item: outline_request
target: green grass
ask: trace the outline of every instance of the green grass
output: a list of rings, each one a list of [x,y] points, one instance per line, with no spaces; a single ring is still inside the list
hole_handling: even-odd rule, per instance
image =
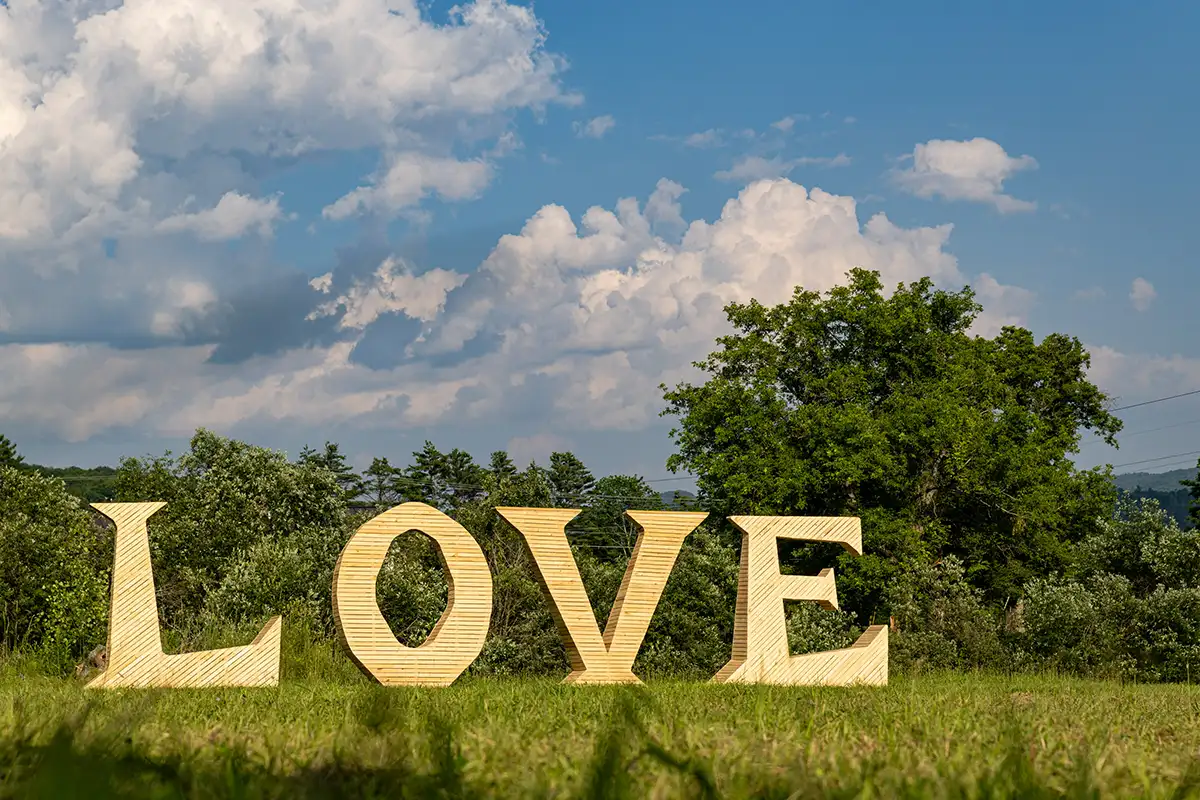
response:
[[[1134,686],[1043,677],[946,676],[898,679],[884,689],[825,689],[656,682],[637,688],[564,686],[553,680],[465,679],[446,690],[384,689],[357,677],[337,654],[325,649],[321,669],[302,673],[289,661],[280,688],[260,690],[86,691],[75,681],[41,677],[15,660],[0,664],[0,797],[225,797],[236,798],[377,797],[930,797],[1185,797],[1200,785],[1193,763],[1200,750],[1200,689],[1186,686]]]

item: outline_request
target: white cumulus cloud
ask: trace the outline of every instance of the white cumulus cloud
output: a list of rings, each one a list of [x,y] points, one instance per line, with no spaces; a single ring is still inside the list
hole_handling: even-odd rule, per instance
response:
[[[337,152],[378,154],[379,170],[343,197],[324,197],[328,217],[413,215],[424,197],[463,201],[477,196],[493,177],[496,160],[515,150],[514,113],[579,100],[561,87],[562,59],[544,49],[545,32],[530,8],[500,0],[465,2],[439,21],[417,0],[227,0],[160,2],[155,0],[12,0],[0,6],[0,298],[22,297],[22,304],[5,303],[10,336],[87,338],[154,336],[178,313],[171,287],[185,274],[222,298],[246,282],[278,273],[277,264],[248,248],[231,257],[227,241],[269,235],[290,213],[288,196],[264,196],[263,180]],[[71,275],[72,292],[59,290],[61,275]]]
[[[378,268],[369,281],[358,281],[344,294],[322,304],[309,315],[310,320],[340,313],[339,327],[362,330],[386,313],[401,312],[414,319],[427,321],[433,319],[443,306],[448,292],[462,284],[465,276],[448,270],[436,269],[417,275],[413,274],[410,266],[395,258],[388,258]],[[329,285],[325,275],[309,283],[317,291],[328,293]]]
[[[716,172],[713,176],[720,180],[745,183],[749,181],[773,178],[785,177],[797,168],[803,166],[842,167],[851,164],[851,159],[843,153],[832,157],[801,157],[789,160],[778,156],[767,158],[756,155],[748,155],[738,158],[729,169]]]
[[[911,155],[911,167],[892,171],[892,179],[900,188],[922,198],[941,197],[945,199],[977,202],[991,205],[1003,213],[1035,210],[1036,203],[1015,198],[1003,192],[1004,182],[1017,172],[1036,168],[1037,161],[1029,155],[1010,157],[1001,146],[992,140],[977,137],[966,141],[933,140],[917,145]]]
[[[578,122],[574,123],[575,134],[581,138],[587,138],[600,139],[617,124],[611,115],[601,115],[593,118],[584,122]]]
[[[222,196],[215,207],[198,212],[177,214],[166,218],[157,224],[156,230],[169,233],[190,232],[203,240],[230,240],[239,238],[254,229],[262,236],[271,236],[273,225],[282,215],[278,197],[267,199],[257,199],[235,192],[229,192]]]
[[[140,353],[99,345],[0,345],[0,371],[15,378],[0,385],[0,415],[14,423],[80,440],[107,430],[136,426],[159,435],[182,435],[202,424],[221,430],[253,424],[348,425],[384,429],[520,418],[531,407],[545,408],[509,436],[565,435],[574,430],[638,430],[655,422],[662,401],[657,386],[693,376],[692,362],[714,348],[714,338],[728,330],[723,307],[730,301],[785,302],[796,285],[823,292],[841,281],[852,266],[878,269],[888,284],[931,276],[943,284],[962,285],[956,259],[945,250],[951,227],[901,228],[880,213],[860,221],[856,201],[781,179],[754,182],[730,199],[714,221],[684,218],[679,203],[684,187],[662,180],[645,203],[626,197],[609,209],[594,206],[576,220],[559,205],[544,206],[516,233],[502,237],[480,268],[466,275],[438,269],[417,275],[398,259],[387,259],[371,277],[335,290],[333,276],[314,278],[309,291],[326,302],[316,312],[330,316],[351,338],[324,345],[290,349],[235,364],[213,363],[211,346],[163,347]],[[392,311],[419,321],[420,332],[394,343],[395,364],[368,368],[353,359],[355,345]],[[183,318],[187,309],[210,299],[197,287],[182,288],[167,302]]]
[[[1153,285],[1148,281],[1138,276],[1132,283],[1129,297],[1135,309],[1140,312],[1147,311],[1156,298],[1157,293]]]
[[[416,204],[433,192],[445,199],[462,200],[478,196],[490,181],[492,169],[489,163],[483,160],[464,161],[449,157],[430,156],[418,153],[404,153],[394,156],[384,174],[371,185],[357,188],[323,209],[323,215],[330,219],[343,219],[361,211],[381,213],[386,216]]]

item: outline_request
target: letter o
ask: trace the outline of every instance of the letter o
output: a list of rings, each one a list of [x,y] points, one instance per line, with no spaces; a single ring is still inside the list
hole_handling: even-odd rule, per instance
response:
[[[492,577],[480,546],[466,529],[442,512],[424,503],[410,502],[389,509],[358,528],[347,543],[339,557],[333,574],[333,608],[338,636],[359,668],[383,685],[413,685],[446,686],[452,683],[481,652],[490,622],[493,592]],[[433,538],[448,579],[447,607],[426,640],[416,648],[403,645],[395,638],[380,610],[376,598],[377,577],[392,541],[400,534],[415,530]]]

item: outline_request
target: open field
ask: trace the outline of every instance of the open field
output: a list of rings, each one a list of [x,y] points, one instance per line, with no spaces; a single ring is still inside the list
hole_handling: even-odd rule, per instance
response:
[[[643,688],[568,687],[546,679],[468,679],[444,690],[382,689],[346,673],[286,678],[278,689],[85,692],[77,682],[39,677],[10,664],[0,668],[0,796],[11,797],[547,797],[1184,797],[1200,784],[1192,763],[1200,749],[1200,689],[1188,686],[1130,686],[1042,677],[949,676],[897,679],[884,690],[714,686],[701,683],[652,682]]]

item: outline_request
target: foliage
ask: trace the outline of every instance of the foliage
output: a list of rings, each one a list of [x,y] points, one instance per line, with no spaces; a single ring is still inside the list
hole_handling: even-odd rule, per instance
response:
[[[0,466],[0,651],[28,645],[42,653],[54,669],[60,669],[104,639],[107,616],[108,572],[112,557],[111,539],[96,527],[77,499],[68,494],[62,481],[8,466]]]
[[[1071,543],[1085,536],[1112,506],[1114,491],[1106,472],[1078,472],[1066,456],[1076,451],[1080,428],[1092,430],[1111,442],[1122,423],[1105,410],[1106,396],[1086,379],[1089,357],[1077,339],[1054,333],[1036,344],[1030,331],[1009,326],[991,340],[966,333],[981,309],[968,287],[957,293],[935,290],[926,278],[885,295],[877,273],[854,269],[847,284],[832,289],[825,298],[797,287],[791,301],[768,309],[755,301],[725,308],[736,333],[718,339],[720,349],[696,365],[708,374],[705,383],[664,388],[668,414],[679,417],[673,434],[678,448],[668,467],[693,471],[710,508],[718,514],[856,515],[863,519],[865,558],[840,557],[837,567],[845,605],[863,623],[884,610],[883,589],[909,564],[956,554],[967,566],[969,577],[992,605],[1015,599],[1027,579],[1068,566]]]
[[[485,471],[475,462],[470,454],[457,448],[443,454],[432,442],[426,440],[422,450],[413,453],[411,465],[397,476],[395,486],[398,495],[405,500],[425,502],[445,512],[451,511],[470,501],[478,499]]]
[[[1185,479],[1179,482],[1188,489],[1191,502],[1189,505],[1189,519],[1193,528],[1200,528],[1200,460],[1197,461],[1197,476],[1191,479]]]
[[[577,506],[596,484],[594,476],[577,456],[569,452],[553,452],[550,457],[550,466],[548,477],[556,506]]]
[[[964,565],[957,557],[950,555],[937,562],[912,564],[884,591],[897,629],[890,636],[891,667],[898,672],[937,669],[1003,668],[1006,659],[999,633],[1000,626],[995,614],[984,606],[980,591],[968,581]]]
[[[845,648],[851,646],[863,630],[856,625],[852,615],[839,609],[824,609],[816,602],[788,602],[785,610],[789,649],[792,654],[804,654]]]
[[[386,457],[375,457],[368,469],[363,472],[363,491],[378,513],[398,503],[399,497],[395,489],[396,478],[401,473],[396,467],[392,466]]]
[[[1027,657],[1045,665],[1081,674],[1097,674],[1148,681],[1189,681],[1194,670],[1200,667],[1200,529],[1183,530],[1153,501],[1121,501],[1117,515],[1080,543],[1080,558],[1069,574],[1033,579],[1027,587],[1021,617],[1023,628],[1019,643]]]
[[[205,597],[204,622],[214,624],[260,621],[276,614],[285,614],[290,618],[298,613],[322,621],[328,631],[333,570],[344,536],[333,537],[318,528],[302,528],[287,536],[262,537],[234,555],[224,569],[220,583]]]
[[[1158,503],[1160,507],[1170,515],[1183,530],[1196,527],[1190,515],[1193,502],[1190,491],[1186,488],[1168,491],[1151,489],[1144,489],[1139,487],[1131,491],[1122,493],[1132,501],[1147,500],[1153,500]]]
[[[112,467],[103,466],[90,468],[70,467],[50,467],[28,464],[28,468],[39,472],[45,476],[59,478],[64,481],[68,492],[86,503],[111,501],[115,495],[115,481],[117,470]]]
[[[343,493],[344,500],[348,503],[357,499],[363,492],[365,487],[362,479],[348,464],[337,443],[326,441],[322,451],[318,452],[307,446],[303,448],[299,458],[299,463],[326,469],[333,474]]]
[[[489,564],[493,578],[493,610],[490,629],[481,656],[469,669],[472,674],[508,675],[517,674],[547,674],[567,669],[566,656],[557,632],[548,601],[536,579],[531,558],[521,536],[495,512],[496,507],[552,507],[552,490],[542,469],[531,463],[525,470],[511,475],[488,472],[482,478],[484,493],[460,506],[455,517],[478,541]]]
[[[3,434],[0,434],[0,467],[20,468],[24,463],[24,458],[19,453],[14,443]]]
[[[628,510],[664,510],[661,498],[640,476],[622,475],[604,476],[596,481],[586,496],[580,498],[581,512],[569,526],[578,541],[582,541],[594,548],[593,553],[602,561],[626,563],[631,556],[639,531],[638,526],[624,513]]]
[[[729,659],[737,592],[738,568],[736,553],[705,525],[687,538],[669,578],[635,665],[635,670],[645,675],[701,679],[709,678]]]
[[[209,594],[221,588],[221,593],[213,602],[230,609],[255,608],[268,614],[281,611],[268,594],[258,593],[235,599],[234,594],[249,591],[254,577],[245,574],[252,564],[267,568],[273,554],[286,560],[272,569],[285,570],[288,563],[298,570],[309,558],[328,574],[349,533],[346,527],[345,492],[332,471],[310,459],[291,464],[284,454],[224,438],[202,429],[192,437],[189,451],[175,460],[169,456],[121,461],[117,479],[117,500],[125,502],[166,501],[168,506],[153,516],[148,524],[157,591],[164,624],[183,624],[205,608]],[[321,571],[308,579],[328,615],[329,583],[320,579]],[[269,580],[285,580],[278,571]]]
[[[496,478],[501,479],[506,478],[510,478],[517,473],[517,469],[507,451],[494,451],[491,455],[488,468],[489,472]]]

